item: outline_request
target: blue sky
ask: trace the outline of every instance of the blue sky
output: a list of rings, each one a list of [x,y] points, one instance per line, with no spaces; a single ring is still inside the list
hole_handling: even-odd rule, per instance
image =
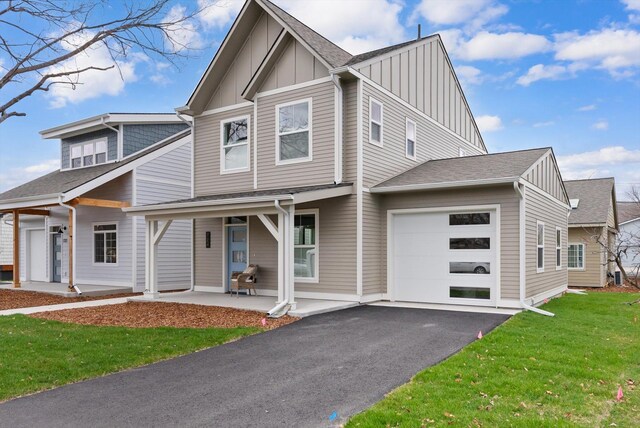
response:
[[[554,148],[565,179],[615,176],[620,200],[631,185],[640,185],[640,0],[406,0],[275,0],[277,4],[353,54],[414,38],[420,22],[423,35],[437,32],[441,34],[490,152],[549,146]],[[0,125],[0,192],[57,168],[59,153],[57,141],[42,140],[37,131],[105,112],[145,112],[170,111],[184,104],[216,50],[243,1],[221,0],[191,24],[176,31],[176,36],[187,45],[195,48],[186,53],[190,58],[180,62],[178,69],[162,61],[133,52],[121,64],[123,80],[117,72],[87,75],[76,91],[62,89],[33,96],[20,106],[29,114],[24,118],[12,118]],[[108,64],[110,60],[98,49],[81,60],[93,64]],[[176,0],[168,14],[180,14],[196,2]],[[105,15],[116,15],[118,1],[111,1]],[[201,5],[213,0],[197,0]],[[8,61],[0,56],[0,66]]]

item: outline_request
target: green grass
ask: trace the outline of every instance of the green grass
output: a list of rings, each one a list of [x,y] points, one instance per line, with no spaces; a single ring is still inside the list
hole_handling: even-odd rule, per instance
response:
[[[587,296],[569,295],[552,301],[543,307],[557,315],[552,318],[528,312],[517,315],[480,340],[476,341],[442,363],[418,373],[411,382],[390,393],[385,399],[350,420],[346,427],[495,426],[555,427],[567,426],[640,427],[640,305],[622,304],[639,298],[639,294],[592,293]],[[619,386],[623,387],[624,399],[618,403],[615,398]],[[634,381],[635,387],[626,383],[630,378]]]
[[[240,337],[259,332],[256,328],[213,328],[201,329],[101,327],[70,324],[31,318],[20,315],[0,317],[0,401],[13,397],[154,362],[218,345]]]

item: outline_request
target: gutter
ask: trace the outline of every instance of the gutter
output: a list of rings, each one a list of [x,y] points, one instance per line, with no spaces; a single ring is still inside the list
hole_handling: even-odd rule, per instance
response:
[[[291,296],[289,296],[289,287],[283,285],[284,289],[283,300],[266,313],[270,318],[278,318],[284,316],[289,311]],[[288,267],[289,246],[285,245],[287,240],[288,231],[285,229],[282,234],[282,238],[285,242],[283,243],[284,251],[283,257],[284,265]],[[275,208],[286,217],[288,217],[289,213],[281,207],[279,200],[275,198],[274,203]],[[288,275],[288,268],[286,272],[283,265],[278,268],[283,269],[283,280],[285,275]],[[284,223],[280,227],[284,227]]]
[[[126,213],[133,213],[148,212],[153,215],[153,211],[160,211],[172,209],[191,208],[201,208],[212,207],[231,204],[229,203],[238,204],[260,202],[270,202],[276,200],[294,200],[293,195],[289,194],[283,195],[275,195],[229,199],[217,199],[206,201],[202,201],[183,203],[175,203],[171,204],[143,206],[122,208],[122,211]]]
[[[331,74],[333,84],[335,85],[335,105],[334,144],[334,184],[341,184],[343,180],[343,89],[340,83],[340,77],[336,74]]]
[[[425,190],[449,188],[465,187],[487,185],[517,183],[518,177],[510,177],[506,178],[473,180],[472,180],[436,183],[429,183],[393,186],[383,187],[385,186],[369,188],[371,193],[392,193]]]

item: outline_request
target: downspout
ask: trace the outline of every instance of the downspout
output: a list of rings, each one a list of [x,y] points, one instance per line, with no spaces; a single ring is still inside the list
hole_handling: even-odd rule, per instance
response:
[[[278,303],[275,307],[268,311],[267,316],[274,318],[278,318],[285,315],[288,311],[289,302],[290,300],[289,291],[289,287],[284,286],[284,298],[282,302]],[[278,200],[274,200],[274,205],[277,210],[284,216],[288,216],[289,214],[286,210],[282,208]],[[286,263],[287,257],[286,234],[283,233],[282,237],[284,241],[285,239],[284,248],[283,260],[287,266],[289,264]],[[287,272],[283,272],[283,278]],[[284,270],[283,266],[278,267]],[[284,223],[283,221],[282,227],[284,227]]]
[[[519,199],[519,254],[520,258],[519,269],[520,273],[519,302],[522,308],[536,313],[551,317],[555,316],[553,313],[537,308],[525,302],[526,288],[526,226],[525,203],[524,194],[517,180],[513,182],[514,189]]]
[[[76,258],[77,248],[77,242],[76,237],[77,233],[77,212],[75,207],[64,203],[62,194],[59,197],[59,205],[72,211],[73,228],[72,241],[72,273],[74,276],[74,283],[71,285],[78,295],[82,294],[81,290],[77,287],[75,283],[77,271],[76,270],[77,256]]]
[[[335,102],[334,106],[335,110],[334,139],[334,154],[335,152],[334,161],[334,184],[341,184],[343,180],[343,89],[340,83],[340,77],[335,74],[332,74],[332,81],[335,86]]]
[[[194,197],[194,160],[195,138],[195,131],[194,122],[184,119],[180,113],[176,111],[177,118],[189,126],[191,131],[191,168],[190,172],[191,176],[191,197]],[[192,243],[191,248],[190,266],[191,270],[190,287],[189,291],[195,291],[195,219],[191,219],[191,225],[192,229],[191,234]]]
[[[104,116],[103,118],[102,116],[101,123],[103,126],[116,132],[117,138],[117,152],[118,160],[120,160],[122,156],[123,157],[124,157],[123,150],[123,135],[121,131],[120,127],[116,128],[110,125],[106,124]],[[108,149],[107,151],[107,158],[108,156]]]

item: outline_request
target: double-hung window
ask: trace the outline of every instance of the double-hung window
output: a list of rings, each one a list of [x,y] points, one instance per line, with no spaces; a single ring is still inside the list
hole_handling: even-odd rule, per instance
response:
[[[276,116],[277,120],[276,133],[276,164],[282,164],[309,161],[312,159],[312,125],[311,121],[312,113],[312,103],[311,99],[306,99],[276,106]]]
[[[117,223],[102,223],[93,225],[94,241],[94,264],[117,264]]]
[[[245,116],[239,118],[229,119],[221,121],[221,173],[249,171],[249,117]]]
[[[558,227],[556,227],[556,270],[562,269],[561,268],[562,264],[561,257],[562,259],[561,244],[561,229]]]
[[[584,244],[570,244],[568,247],[568,269],[584,269],[585,266],[584,261]]]
[[[383,104],[380,102],[372,98],[370,98],[370,142],[377,145],[383,145]]]
[[[545,224],[539,221],[537,223],[537,273],[544,272],[544,240],[545,228]]]
[[[408,118],[406,120],[406,131],[405,150],[405,154],[408,159],[416,160],[416,145],[417,131],[417,127],[415,122]]]
[[[318,247],[318,233],[319,229],[318,210],[304,210],[296,212],[294,222],[294,275],[296,281],[305,282],[318,282],[318,264],[319,260]]]
[[[107,141],[104,139],[73,145],[70,150],[70,168],[76,168],[90,166],[92,165],[105,163],[107,159]]]

